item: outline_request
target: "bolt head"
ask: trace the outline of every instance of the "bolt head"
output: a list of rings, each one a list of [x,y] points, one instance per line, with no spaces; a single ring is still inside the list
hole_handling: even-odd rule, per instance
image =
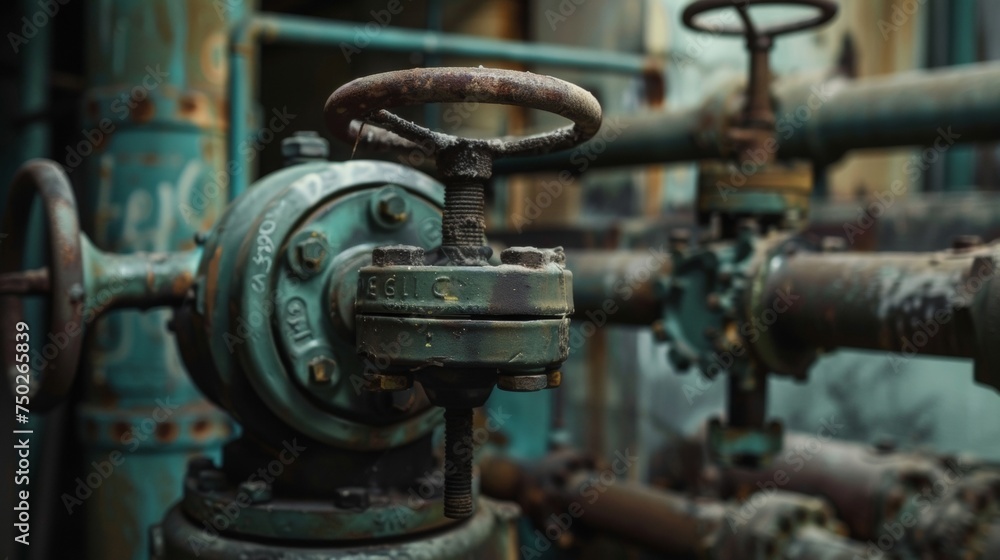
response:
[[[304,269],[314,272],[320,269],[327,255],[326,245],[320,239],[312,237],[301,242],[296,248],[300,263]]]
[[[412,379],[406,376],[380,373],[366,374],[366,389],[373,391],[403,391],[413,386]]]
[[[205,492],[214,492],[222,490],[227,486],[228,482],[223,472],[215,469],[209,469],[198,472],[197,477],[197,486],[200,491]]]
[[[510,247],[502,251],[500,256],[502,264],[519,266],[536,269],[541,268],[550,260],[544,251],[540,249],[532,247]]]
[[[271,500],[273,496],[273,492],[271,486],[266,482],[262,480],[256,480],[252,481],[246,481],[240,484],[238,491],[247,495],[251,503],[257,504],[267,502]]]
[[[334,499],[334,503],[338,508],[357,511],[363,511],[368,509],[370,501],[368,492],[363,488],[357,487],[337,488]]]
[[[308,363],[308,370],[310,383],[318,385],[329,385],[335,376],[337,371],[337,364],[334,359],[326,356],[320,356],[312,359]]]
[[[952,248],[957,251],[967,250],[979,246],[983,244],[982,238],[976,235],[961,235],[956,237],[952,241]]]
[[[380,195],[378,201],[378,210],[381,218],[390,223],[400,223],[404,221],[408,218],[408,205],[406,199],[400,194],[393,191],[389,191]]]
[[[502,375],[498,376],[497,387],[502,390],[516,392],[530,392],[542,390],[548,387],[549,380],[548,375],[544,374],[528,375]]]
[[[287,165],[313,160],[324,161],[329,158],[329,142],[314,131],[297,131],[293,135],[282,140],[281,146],[282,154]]]
[[[416,246],[396,245],[375,248],[372,252],[373,265],[378,266],[419,266],[423,265],[424,253],[424,249]]]
[[[546,388],[557,388],[561,386],[562,376],[560,369],[553,371],[546,372],[547,382]]]

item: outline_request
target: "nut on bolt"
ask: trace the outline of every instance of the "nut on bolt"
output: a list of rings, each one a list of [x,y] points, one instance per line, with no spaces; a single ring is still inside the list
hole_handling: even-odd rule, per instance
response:
[[[293,135],[282,140],[281,147],[283,157],[286,166],[311,161],[326,161],[329,157],[329,142],[324,138],[320,137],[316,131],[296,131]]]
[[[245,493],[251,503],[256,504],[264,503],[270,501],[273,496],[272,488],[266,481],[260,480],[246,481],[240,484],[239,488],[239,492]]]
[[[540,249],[532,247],[510,247],[502,251],[500,256],[502,264],[522,266],[528,268],[541,268],[549,261],[549,257],[546,252]]]
[[[366,389],[373,391],[402,391],[413,387],[412,379],[406,376],[380,373],[374,373],[365,375],[366,385]]]
[[[420,247],[403,245],[395,245],[375,248],[372,252],[373,265],[378,266],[419,266],[424,264],[424,249]]]
[[[396,187],[390,186],[380,190],[374,194],[371,207],[372,215],[375,221],[380,225],[387,228],[393,228],[402,224],[408,220],[410,213],[410,208],[407,199],[404,195],[402,190]]]
[[[315,231],[299,233],[292,241],[293,246],[289,258],[289,263],[293,271],[303,280],[307,279],[320,272],[328,261],[329,250],[327,240],[323,234]]]
[[[336,374],[337,368],[337,364],[335,360],[327,356],[319,356],[309,361],[308,364],[309,377],[310,383],[317,384],[330,384]]]
[[[507,375],[501,374],[497,380],[497,387],[502,390],[514,392],[529,392],[538,391],[547,388],[549,384],[549,377],[545,374],[523,375]]]

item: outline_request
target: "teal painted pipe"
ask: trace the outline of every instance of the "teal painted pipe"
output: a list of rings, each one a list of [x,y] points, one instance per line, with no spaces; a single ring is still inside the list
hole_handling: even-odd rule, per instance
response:
[[[976,62],[976,49],[981,37],[981,27],[977,21],[978,2],[974,0],[954,0],[948,4],[949,16],[949,62],[954,65],[970,64]],[[957,146],[945,154],[945,167],[946,171],[945,190],[970,190],[974,188],[976,155],[974,147],[964,146]]]
[[[1000,63],[993,62],[853,80],[835,78],[818,83],[796,84],[790,87],[775,87],[778,157],[790,159],[806,159],[821,163],[835,162],[851,150],[914,146],[937,146],[922,158],[927,161],[937,160],[939,152],[955,144],[996,141],[1000,136]],[[605,119],[599,134],[575,149],[538,156],[497,160],[493,175],[542,171],[563,171],[570,174],[598,168],[656,164],[728,157],[724,140],[727,124],[734,121],[739,104],[726,103],[739,93],[735,89],[715,91],[700,106],[672,111],[656,112]]]
[[[196,251],[195,232],[207,231],[218,219],[227,203],[225,172],[227,48],[231,19],[243,18],[245,2],[220,2],[212,0],[97,0],[87,4],[87,87],[81,139],[57,156],[75,182],[84,187],[80,202],[86,231],[98,249],[115,253]],[[85,455],[74,484],[61,489],[61,503],[75,518],[86,518],[86,543],[77,549],[88,558],[107,560],[135,560],[149,558],[148,531],[180,497],[187,461],[195,455],[217,456],[233,428],[230,418],[209,404],[189,379],[167,325],[171,312],[165,309],[142,312],[130,309],[112,312],[88,325],[88,343],[81,370],[87,381],[82,402],[77,406],[77,430]],[[148,288],[124,272],[116,285],[126,299]],[[110,268],[128,264],[115,258]]]
[[[249,169],[240,158],[240,144],[249,138],[248,124],[251,120],[249,71],[257,41],[337,47],[348,57],[364,50],[407,52],[416,51],[431,55],[462,57],[481,60],[500,60],[550,66],[640,75],[658,69],[654,63],[641,55],[543,44],[480,38],[427,31],[406,30],[379,26],[376,32],[369,31],[367,26],[379,25],[375,22],[364,23],[342,22],[285,15],[261,14],[240,23],[234,30],[231,41],[230,64],[230,118],[231,130],[229,148],[231,165],[230,199],[239,196],[249,184]]]

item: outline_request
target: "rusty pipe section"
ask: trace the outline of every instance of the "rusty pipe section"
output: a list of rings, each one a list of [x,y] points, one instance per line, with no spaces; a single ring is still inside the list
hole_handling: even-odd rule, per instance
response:
[[[574,319],[589,320],[600,326],[607,323],[647,326],[662,318],[663,292],[672,271],[672,260],[665,254],[654,251],[572,251],[566,251],[566,266],[573,274]]]
[[[97,312],[122,308],[145,309],[160,306],[174,306],[180,304],[189,294],[202,252],[200,248],[174,252],[116,254],[100,251],[83,235],[85,308]]]
[[[755,470],[721,468],[707,460],[707,445],[704,433],[681,441],[658,452],[656,478],[673,489],[706,494],[725,499],[740,499],[753,494],[774,494],[784,491],[820,497],[831,504],[839,519],[843,520],[851,537],[865,543],[868,558],[887,557],[887,543],[935,558],[995,558],[983,551],[1000,550],[1000,532],[996,517],[1000,511],[1000,473],[994,465],[970,459],[895,450],[888,446],[873,446],[831,439],[839,425],[833,420],[816,434],[789,433],[784,437],[782,454],[766,468]],[[967,556],[937,556],[942,547]]]
[[[929,253],[841,253],[783,252],[767,260],[754,280],[747,302],[749,317],[761,317],[770,310],[784,310],[776,315],[773,328],[763,330],[753,349],[772,371],[801,376],[819,352],[841,347],[887,351],[893,363],[921,354],[975,359],[976,380],[1000,389],[1000,355],[993,333],[1000,332],[1000,281],[996,280],[997,245]]]
[[[862,545],[838,535],[839,525],[827,504],[821,500],[784,492],[740,504],[688,497],[620,479],[613,463],[601,470],[567,450],[558,450],[534,465],[523,465],[504,457],[488,456],[480,464],[483,493],[495,498],[517,502],[540,529],[535,536],[561,542],[565,533],[582,528],[589,532],[596,531],[670,557],[725,560],[766,559],[852,560],[863,553]]]
[[[802,158],[821,163],[834,162],[850,150],[910,146],[949,146],[953,144],[994,141],[1000,138],[1000,99],[994,93],[1000,89],[1000,63],[994,62],[929,71],[913,72],[859,80],[835,77],[817,82],[788,77],[778,81],[773,88],[776,118],[773,151],[782,159]],[[742,109],[740,101],[742,87],[727,87],[710,95],[699,107],[607,119],[595,138],[575,149],[537,157],[497,161],[494,174],[590,169],[722,158],[733,156],[728,130],[739,121]]]
[[[519,503],[526,514],[546,533],[571,529],[574,523],[641,546],[659,553],[700,559],[712,545],[714,533],[725,524],[725,508],[719,503],[692,501],[673,493],[655,490],[608,475],[601,481],[602,473],[595,470],[593,463],[585,464],[570,452],[556,451],[536,465],[523,465],[505,457],[489,456],[480,461],[481,487],[484,494],[495,498]]]

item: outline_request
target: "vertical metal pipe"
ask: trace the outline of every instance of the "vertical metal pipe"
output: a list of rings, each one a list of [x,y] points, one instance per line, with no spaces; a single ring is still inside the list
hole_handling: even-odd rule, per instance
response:
[[[194,248],[194,233],[212,227],[226,205],[225,153],[227,61],[226,51],[230,21],[243,16],[247,2],[217,2],[210,0],[97,0],[88,4],[87,47],[88,81],[82,139],[67,152],[64,164],[84,186],[85,219],[92,241],[102,250],[119,252],[184,250]],[[86,557],[116,560],[148,558],[148,528],[162,519],[170,505],[180,497],[186,461],[194,454],[216,455],[232,428],[227,417],[206,402],[188,378],[167,325],[170,312],[122,310],[92,324],[89,351],[83,365],[88,383],[78,414],[79,435],[85,449],[85,463],[80,470],[77,487],[63,489],[76,500],[66,506],[87,511]]]

